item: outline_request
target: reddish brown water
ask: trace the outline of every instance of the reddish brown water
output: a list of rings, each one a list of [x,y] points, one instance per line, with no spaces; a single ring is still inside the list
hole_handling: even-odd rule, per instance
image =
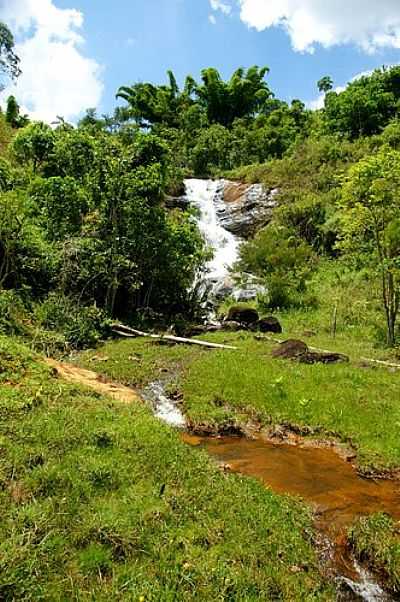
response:
[[[203,448],[229,471],[257,478],[277,493],[296,495],[312,505],[315,511],[317,529],[332,542],[330,557],[333,573],[355,583],[360,581],[360,567],[354,562],[345,546],[345,529],[359,517],[378,512],[384,512],[396,519],[400,519],[400,482],[386,480],[374,480],[361,478],[351,464],[342,458],[333,449],[286,444],[274,444],[260,437],[252,440],[238,437],[198,437],[185,434],[183,438],[186,443]],[[366,600],[383,600],[388,598],[371,595],[369,590],[381,589],[368,579],[363,585],[366,594],[361,597]]]
[[[200,445],[221,463],[225,464],[228,470],[257,478],[276,492],[297,495],[313,505],[316,511],[318,525],[325,531],[337,533],[360,516],[380,512],[385,512],[400,520],[400,483],[395,481],[366,479],[359,476],[352,465],[344,460],[333,449],[305,447],[296,445],[274,444],[261,438],[251,440],[237,437],[194,437],[186,435],[184,440],[193,445]]]

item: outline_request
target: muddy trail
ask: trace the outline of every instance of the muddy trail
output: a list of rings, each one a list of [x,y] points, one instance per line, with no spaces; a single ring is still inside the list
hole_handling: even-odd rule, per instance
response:
[[[346,545],[346,531],[358,518],[380,512],[384,512],[400,521],[400,484],[398,480],[373,479],[360,476],[352,462],[353,456],[347,458],[340,446],[327,446],[318,441],[297,437],[295,442],[275,441],[260,433],[250,438],[236,436],[194,435],[182,431],[182,439],[186,444],[203,449],[227,472],[232,472],[256,478],[276,493],[298,496],[313,508],[322,568],[327,577],[336,579],[341,589],[344,585],[347,593],[338,595],[340,600],[366,600],[370,602],[392,600],[369,573],[355,561]],[[124,403],[148,402],[156,416],[173,427],[185,428],[185,419],[174,401],[168,398],[161,382],[153,383],[140,393],[126,386],[105,380],[98,373],[53,360],[47,360],[47,364],[68,382],[82,385]]]
[[[62,363],[52,359],[46,359],[46,364],[55,370],[58,376],[71,383],[85,386],[101,394],[109,396],[115,400],[125,403],[142,402],[141,398],[137,392],[131,388],[114,382],[107,381],[99,374],[93,371],[84,369],[72,364]]]

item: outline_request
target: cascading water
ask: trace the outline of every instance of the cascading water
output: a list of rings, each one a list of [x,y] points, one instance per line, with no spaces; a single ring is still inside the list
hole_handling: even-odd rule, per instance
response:
[[[223,182],[219,180],[215,181],[211,180],[188,179],[185,183],[186,189],[186,196],[189,203],[199,210],[198,226],[208,245],[213,249],[214,255],[213,259],[207,264],[207,279],[213,282],[217,282],[222,280],[228,276],[229,270],[238,258],[238,251],[240,240],[238,237],[224,229],[220,224],[218,218],[215,204],[215,200],[218,194],[221,194],[223,187]]]

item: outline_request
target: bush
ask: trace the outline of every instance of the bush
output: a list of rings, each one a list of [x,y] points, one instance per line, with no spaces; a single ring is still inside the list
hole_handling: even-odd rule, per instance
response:
[[[301,306],[306,302],[307,283],[317,264],[317,258],[309,245],[300,239],[294,231],[282,226],[272,224],[259,232],[254,239],[245,243],[241,248],[238,266],[241,271],[253,273],[265,281],[268,292],[261,305],[265,308],[274,309]]]
[[[64,335],[67,346],[78,349],[95,345],[104,333],[107,327],[103,312],[94,305],[90,306],[83,306],[74,298],[69,297],[53,291],[46,300],[36,307],[34,314],[39,326],[50,331],[55,331]]]
[[[18,294],[13,290],[0,290],[0,333],[10,335],[21,335],[26,331],[26,327],[24,324],[24,319],[26,319],[26,310],[24,304]]]

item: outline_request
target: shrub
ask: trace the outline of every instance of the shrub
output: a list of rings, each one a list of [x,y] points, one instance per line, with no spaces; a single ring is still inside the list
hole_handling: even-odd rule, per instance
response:
[[[300,239],[295,232],[285,227],[273,224],[260,231],[253,240],[247,242],[241,247],[238,267],[243,271],[253,273],[266,281],[268,292],[262,305],[272,309],[303,305],[305,303],[308,280],[315,269],[317,264],[317,258],[309,245]]]
[[[69,297],[56,292],[52,292],[45,301],[35,307],[35,317],[39,325],[43,328],[51,331],[55,331],[64,335],[66,344],[73,348],[82,348],[95,345],[98,341],[106,329],[106,325],[103,312],[94,305],[90,306],[83,306],[74,298]]]
[[[21,299],[14,290],[0,290],[0,331],[2,334],[13,335],[18,335],[22,334],[26,331],[26,327],[23,322],[26,317],[26,310]]]

